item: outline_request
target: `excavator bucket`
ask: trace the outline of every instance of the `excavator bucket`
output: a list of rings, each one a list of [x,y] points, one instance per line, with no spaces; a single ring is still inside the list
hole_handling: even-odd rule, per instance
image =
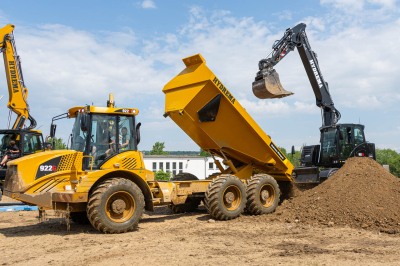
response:
[[[277,98],[281,98],[292,95],[293,93],[285,90],[282,86],[279,77],[278,73],[273,69],[265,73],[261,71],[257,74],[256,80],[252,84],[252,89],[255,96],[261,99]]]

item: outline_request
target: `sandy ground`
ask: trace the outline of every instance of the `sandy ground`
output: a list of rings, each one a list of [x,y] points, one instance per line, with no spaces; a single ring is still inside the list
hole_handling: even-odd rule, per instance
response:
[[[205,209],[201,208],[198,213],[178,214],[171,214],[168,208],[160,207],[153,213],[146,213],[139,224],[138,231],[117,235],[107,235],[96,232],[90,225],[71,224],[69,232],[65,220],[49,213],[48,221],[38,222],[38,212],[1,212],[0,217],[1,265],[390,265],[399,265],[400,257],[400,234],[391,235],[367,230],[333,226],[315,226],[296,223],[280,222],[275,213],[268,218],[244,215],[234,220],[223,222],[211,220]]]

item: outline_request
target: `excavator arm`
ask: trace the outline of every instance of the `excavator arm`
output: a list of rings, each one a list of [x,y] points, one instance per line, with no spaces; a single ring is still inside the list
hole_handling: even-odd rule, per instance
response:
[[[9,24],[0,29],[0,48],[3,55],[7,81],[9,94],[8,108],[14,112],[17,116],[12,128],[13,129],[22,129],[27,119],[31,122],[27,128],[32,129],[36,127],[36,122],[34,118],[29,115],[29,106],[27,102],[28,94],[28,89],[25,87],[22,72],[20,59],[17,53],[13,35],[14,25]]]
[[[259,61],[259,70],[253,83],[253,92],[257,97],[262,99],[271,98],[281,98],[294,94],[285,90],[280,83],[279,76],[273,67],[277,64],[289,53],[297,47],[300,56],[310,82],[316,98],[316,105],[322,109],[322,126],[331,126],[336,124],[340,118],[340,113],[335,107],[329,91],[328,83],[323,78],[318,62],[316,53],[311,48],[305,30],[306,26],[303,22],[294,27],[287,29],[282,38],[274,43],[272,50],[268,57]]]

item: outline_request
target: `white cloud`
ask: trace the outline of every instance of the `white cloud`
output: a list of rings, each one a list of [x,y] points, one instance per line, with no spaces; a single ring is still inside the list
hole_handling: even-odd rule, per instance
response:
[[[183,24],[179,31],[166,33],[150,39],[140,40],[131,29],[124,29],[118,32],[103,32],[95,34],[60,25],[46,25],[41,27],[17,28],[15,34],[18,50],[21,55],[26,84],[30,90],[29,102],[39,124],[49,123],[49,117],[64,112],[70,107],[79,104],[104,104],[110,92],[114,92],[118,106],[131,106],[140,108],[140,120],[144,121],[143,132],[152,132],[143,143],[155,143],[157,137],[167,134],[171,134],[171,142],[178,143],[182,138],[174,141],[174,135],[182,131],[172,124],[162,122],[164,96],[161,91],[166,82],[183,70],[182,58],[201,52],[208,65],[251,115],[258,117],[270,116],[274,118],[285,117],[284,121],[277,120],[270,124],[272,132],[278,131],[282,124],[299,124],[298,129],[311,118],[320,123],[319,111],[314,102],[315,98],[297,51],[293,52],[276,66],[285,89],[295,92],[293,96],[279,100],[259,100],[252,94],[251,84],[258,69],[258,61],[269,53],[272,43],[283,35],[286,28],[272,31],[265,21],[258,21],[251,17],[236,17],[227,11],[208,12],[199,7],[191,7],[188,22]],[[400,20],[381,18],[374,24],[370,17],[363,18],[365,2],[371,5],[372,1],[332,1],[325,0],[320,3],[334,6],[332,13],[304,18],[311,46],[317,54],[324,78],[329,82],[331,94],[336,106],[342,114],[349,113],[363,119],[388,108],[395,109],[399,98],[398,79],[400,55],[397,51],[400,40]],[[349,23],[355,17],[339,11],[347,5],[360,10],[356,24]],[[383,7],[394,5],[393,1],[373,1]],[[173,133],[156,132],[157,127],[168,127]],[[292,137],[302,139],[301,135]],[[318,134],[317,126],[314,131]]]
[[[141,7],[145,9],[155,9],[156,7],[156,3],[155,5],[154,1],[150,0],[145,0],[141,2]]]
[[[284,10],[276,14],[279,20],[292,20],[293,15],[291,11],[287,10]]]

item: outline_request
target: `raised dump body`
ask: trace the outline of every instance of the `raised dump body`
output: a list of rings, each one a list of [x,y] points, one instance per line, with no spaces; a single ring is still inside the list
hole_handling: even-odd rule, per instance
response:
[[[183,59],[186,68],[169,82],[165,86],[163,91],[166,95],[165,106],[165,116],[170,116],[173,121],[204,150],[224,159],[224,164],[228,166],[226,170],[219,166],[222,173],[230,173],[242,179],[251,178],[253,167],[257,168],[270,175],[279,181],[293,181],[291,176],[293,168],[292,164],[240,104],[238,101],[222,83],[218,77],[207,67],[204,58],[199,54]]]

